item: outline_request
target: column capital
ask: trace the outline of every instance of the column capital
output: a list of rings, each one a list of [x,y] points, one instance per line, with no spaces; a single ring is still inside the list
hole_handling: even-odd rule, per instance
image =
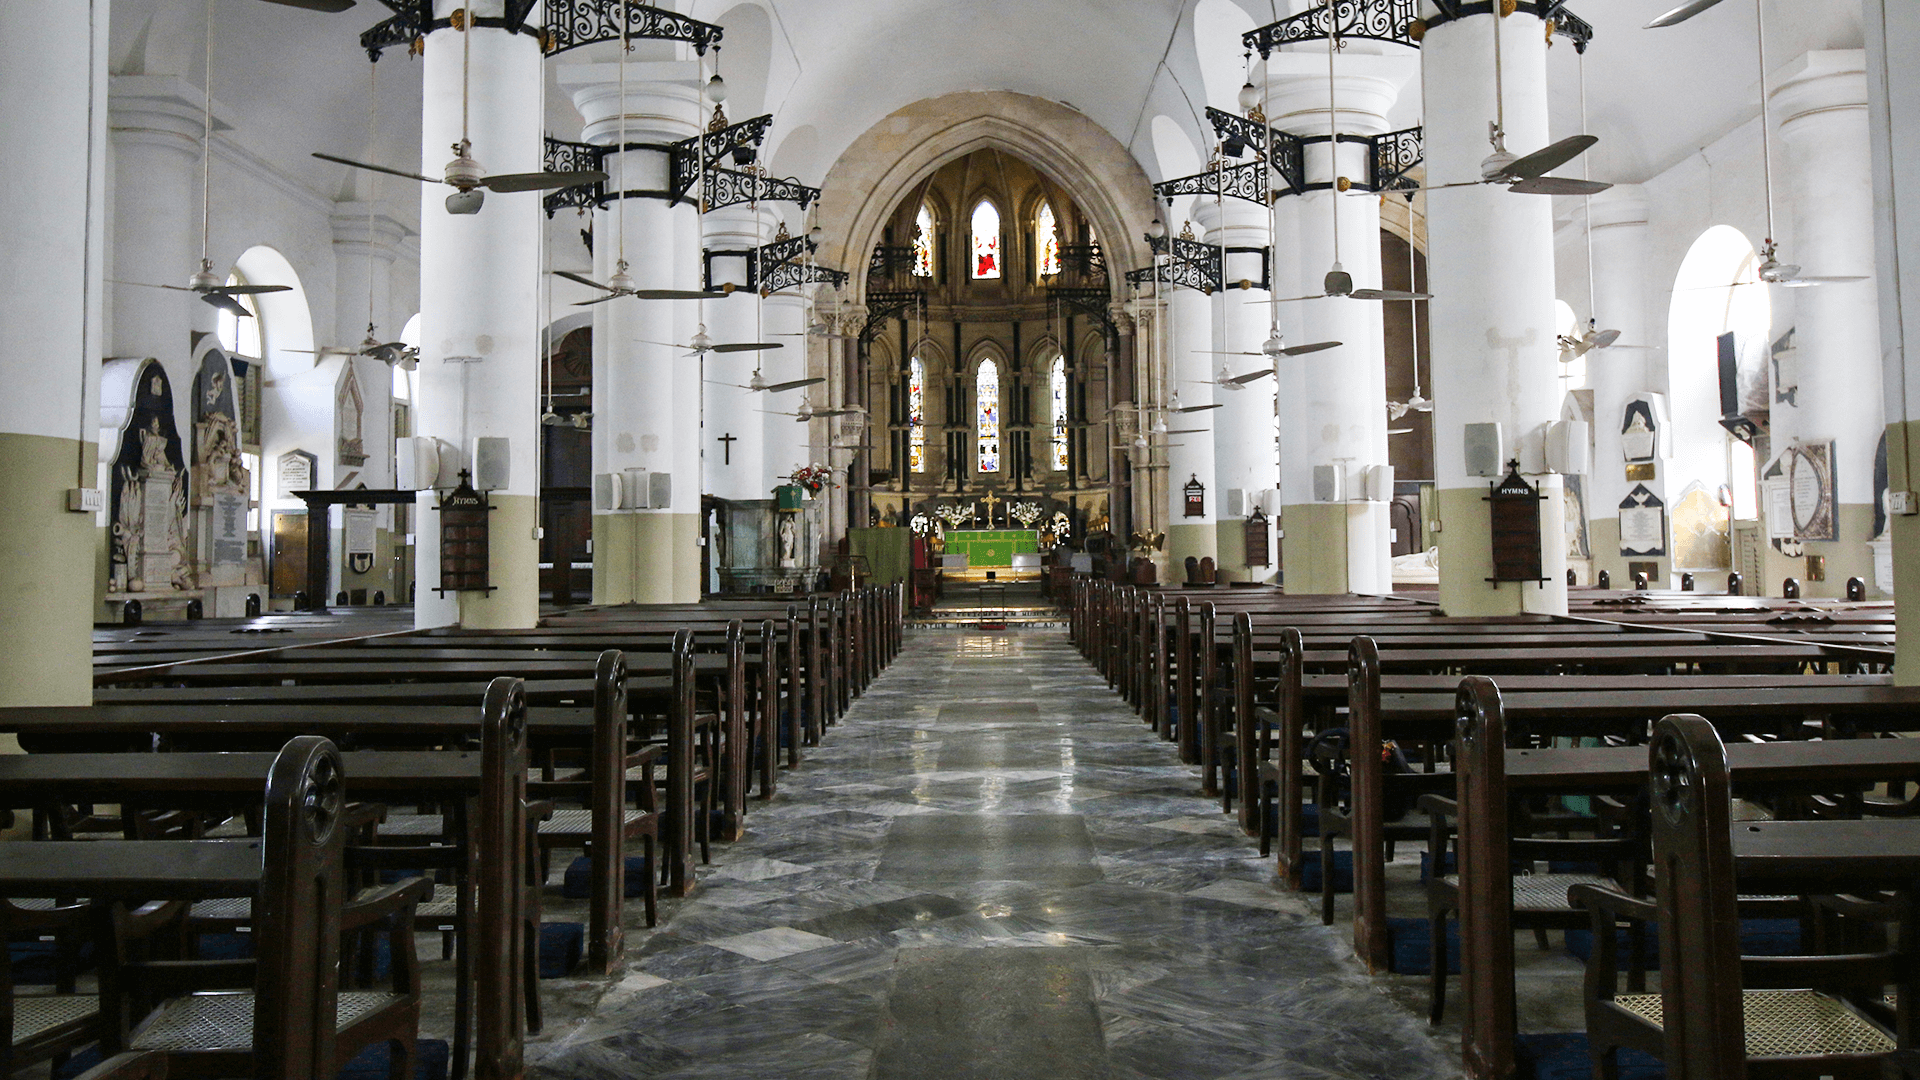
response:
[[[700,66],[696,61],[655,61],[627,63],[624,107],[621,98],[620,66],[616,63],[581,63],[560,65],[555,74],[556,85],[568,93],[584,122],[581,139],[597,145],[611,145],[620,139],[624,111],[624,133],[628,142],[671,142],[689,138],[701,131]]]
[[[1771,76],[1769,95],[1776,113],[1776,122],[1782,129],[1801,119],[1826,111],[1865,108],[1868,99],[1864,49],[1812,50],[1796,58]]]
[[[113,75],[109,81],[109,130],[118,143],[142,141],[179,150],[184,153],[198,154],[204,131],[203,90],[175,75]],[[218,119],[225,110],[216,102],[214,108],[216,131],[230,127]]]
[[[358,246],[368,248],[367,255],[388,260],[396,258],[402,245],[411,232],[405,224],[380,210],[377,203],[370,217],[367,202],[337,201],[329,218],[334,244],[338,246]]]
[[[1588,216],[1591,227],[1597,229],[1619,226],[1647,225],[1649,217],[1649,201],[1644,188],[1637,184],[1619,184],[1590,198],[1588,202]]]
[[[1108,305],[1107,309],[1110,320],[1114,326],[1117,333],[1123,337],[1131,337],[1135,331],[1135,321],[1129,310],[1130,305],[1124,302],[1113,302]]]
[[[1405,85],[1419,76],[1420,64],[1417,56],[1345,55],[1337,57],[1333,85],[1341,133],[1373,135],[1387,130],[1387,117]],[[1273,55],[1268,62],[1268,114],[1274,126],[1297,135],[1325,135],[1328,130],[1329,80],[1325,53],[1299,52]]]

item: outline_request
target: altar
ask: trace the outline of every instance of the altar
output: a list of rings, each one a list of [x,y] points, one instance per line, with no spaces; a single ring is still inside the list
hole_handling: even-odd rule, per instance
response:
[[[1014,570],[1023,571],[1022,576],[1038,577],[1039,548],[1037,532],[1025,529],[948,529],[944,535],[948,577],[984,577],[986,571],[994,571],[997,580],[1014,580]],[[954,566],[960,561],[956,556],[965,556],[964,567]]]

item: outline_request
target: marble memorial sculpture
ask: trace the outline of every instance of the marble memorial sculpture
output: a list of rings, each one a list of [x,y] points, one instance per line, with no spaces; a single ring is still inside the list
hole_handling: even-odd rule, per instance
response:
[[[132,401],[120,433],[110,475],[110,591],[143,592],[158,589],[188,590],[195,586],[193,565],[187,549],[185,519],[188,500],[188,474],[176,425],[170,384],[158,360],[145,360],[133,382]]]

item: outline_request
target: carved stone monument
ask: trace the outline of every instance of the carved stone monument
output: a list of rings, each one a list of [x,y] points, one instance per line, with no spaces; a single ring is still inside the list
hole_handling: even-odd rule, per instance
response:
[[[137,592],[172,589],[185,590],[195,587],[193,566],[187,550],[185,522],[189,477],[175,420],[171,387],[161,363],[151,359],[142,362],[133,381],[125,421],[120,430],[110,472],[110,591]]]

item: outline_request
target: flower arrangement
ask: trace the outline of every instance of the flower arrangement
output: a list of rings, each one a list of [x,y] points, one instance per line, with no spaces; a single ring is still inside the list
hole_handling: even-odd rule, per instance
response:
[[[959,528],[965,523],[971,522],[975,518],[976,513],[972,505],[944,504],[937,507],[934,512],[937,516],[946,521],[951,528]]]
[[[793,483],[804,488],[811,494],[817,494],[830,485],[831,470],[826,466],[817,463],[797,468],[788,477]]]
[[[1009,514],[1025,528],[1031,528],[1034,522],[1042,516],[1043,510],[1039,504],[1029,501],[1025,501],[1014,504],[1009,510]]]
[[[924,536],[933,529],[933,523],[925,513],[916,513],[912,518],[909,526],[913,532]]]

